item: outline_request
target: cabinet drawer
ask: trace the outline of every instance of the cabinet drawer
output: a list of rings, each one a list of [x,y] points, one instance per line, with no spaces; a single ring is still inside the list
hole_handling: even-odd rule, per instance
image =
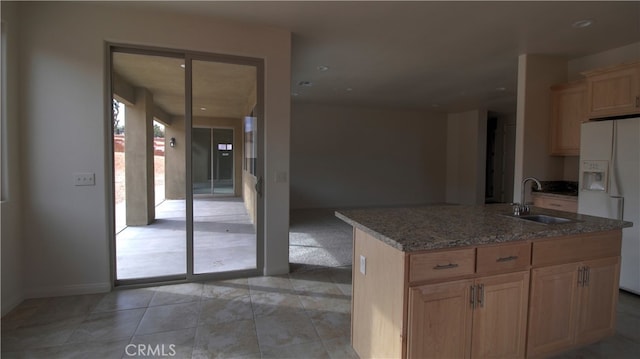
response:
[[[621,244],[621,230],[615,230],[613,231],[599,232],[577,235],[551,238],[547,240],[541,240],[533,243],[532,252],[532,267],[577,262],[592,259],[620,256]]]
[[[477,250],[477,273],[484,273],[511,272],[529,269],[531,254],[531,243],[527,242],[528,243],[509,244],[487,247],[479,247]]]
[[[447,278],[465,275],[473,274],[475,270],[475,248],[461,250],[445,251],[432,253],[416,254],[410,256],[409,281],[414,282],[435,279]]]

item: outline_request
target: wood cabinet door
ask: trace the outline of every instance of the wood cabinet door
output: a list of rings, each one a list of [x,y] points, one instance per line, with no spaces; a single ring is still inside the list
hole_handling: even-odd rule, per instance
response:
[[[523,358],[525,354],[526,328],[529,288],[529,271],[480,278],[476,280],[478,302],[473,314],[473,326],[471,348],[473,358]]]
[[[546,353],[556,352],[573,345],[578,302],[578,264],[573,263],[532,269],[531,278],[531,290],[528,330],[527,357],[540,356]]]
[[[472,279],[459,281],[413,287],[409,288],[408,329],[408,358],[470,358],[470,343],[472,324],[471,288],[474,283]]]
[[[584,344],[595,341],[614,334],[615,330],[616,309],[618,294],[619,272],[619,257],[584,262],[582,265],[587,268],[584,281],[584,285],[581,287],[580,300],[580,307],[578,321],[576,338],[577,344]]]
[[[586,85],[584,82],[552,87],[552,108],[550,133],[551,137],[550,146],[550,155],[579,155],[580,147],[580,129],[581,123],[587,120]]]
[[[587,101],[589,110],[588,114],[589,118],[600,118],[610,116],[624,115],[640,113],[639,93],[640,79],[640,66],[636,64],[634,65],[627,65],[592,74],[587,76],[588,86],[588,97]]]

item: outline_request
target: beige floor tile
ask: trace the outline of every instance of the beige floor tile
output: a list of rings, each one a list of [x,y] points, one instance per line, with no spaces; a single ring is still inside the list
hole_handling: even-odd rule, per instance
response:
[[[66,296],[49,298],[46,302],[42,304],[36,312],[25,324],[28,325],[35,325],[53,323],[72,317],[88,316],[94,309],[104,296],[104,294],[94,294],[90,295],[84,295]]]
[[[45,324],[39,324],[28,326],[20,327],[14,330],[2,331],[2,352],[21,351],[30,349],[46,347],[65,344],[75,330],[86,317],[84,316],[77,316],[64,319],[60,319],[54,322]]]
[[[227,280],[223,281],[209,282],[204,283],[202,295],[203,299],[210,298],[233,299],[233,298],[242,297],[250,294],[249,287],[249,282],[247,278],[241,278],[239,279]]]
[[[251,291],[260,291],[281,292],[284,290],[293,293],[294,289],[287,274],[282,276],[276,276],[254,277],[248,278],[248,281]]]
[[[84,342],[102,340],[114,340],[118,339],[131,338],[135,332],[145,312],[144,308],[139,309],[133,309],[118,311],[96,313],[92,314],[77,327],[69,339],[68,343]]]
[[[92,312],[100,312],[131,309],[145,308],[149,305],[155,293],[155,288],[141,288],[137,289],[129,289],[115,290],[105,295]]]
[[[38,298],[36,299],[29,299],[24,301],[11,311],[2,317],[1,324],[2,331],[20,328],[20,326],[24,326],[33,321],[32,317],[37,314],[41,306],[47,302],[50,298]]]
[[[134,345],[125,349],[130,353],[134,353],[138,350],[147,350],[147,354],[150,347],[156,353],[164,349],[164,354],[173,354],[163,356],[161,351],[159,355],[149,355],[143,356],[149,358],[165,358],[169,357],[176,358],[191,358],[192,356],[195,340],[196,328],[190,328],[153,334],[139,335],[134,336],[129,344]],[[133,357],[126,354],[125,352],[125,357]]]
[[[325,311],[307,311],[308,314],[319,336],[322,340],[326,340],[338,338],[349,338],[351,331],[351,318],[349,313],[345,313]]]
[[[218,324],[232,321],[245,320],[253,320],[253,313],[250,295],[243,296],[232,299],[209,299],[201,301],[201,308],[198,325],[209,324]]]
[[[166,305],[147,308],[145,313],[137,329],[136,334],[148,334],[181,329],[191,328],[197,326],[200,309],[200,302],[193,302],[191,303],[186,303]]]
[[[196,302],[200,301],[204,287],[202,283],[186,283],[182,284],[166,285],[164,286],[156,287],[155,294],[149,305],[150,307],[155,306],[171,304],[175,304]]]
[[[359,359],[357,354],[351,346],[349,337],[342,337],[323,341],[325,347],[328,353],[332,359]]]
[[[272,315],[276,314],[293,313],[304,311],[304,308],[298,296],[294,294],[287,293],[267,292],[252,291],[251,298],[254,315],[257,317]]]
[[[350,313],[351,309],[351,297],[343,294],[336,288],[337,293],[308,293],[300,294],[299,297],[306,310],[319,311],[326,311],[342,313]]]
[[[280,314],[255,318],[255,323],[259,342],[261,347],[268,347],[285,346],[308,343],[320,340],[311,321],[303,311],[296,313],[292,313]]]
[[[321,341],[317,341],[315,342],[310,342],[302,344],[296,344],[288,346],[272,347],[266,347],[262,348],[262,359],[297,359],[301,358],[310,359],[329,359],[330,357]]]
[[[121,340],[102,341],[68,344],[57,346],[26,351],[20,355],[21,358],[46,359],[54,359],[58,358],[71,359],[84,359],[89,358],[112,359],[119,359],[123,358],[124,351],[129,342],[129,338]]]
[[[252,320],[244,320],[212,325],[208,324],[198,326],[197,329],[193,354],[193,358],[260,358],[260,352],[255,325]]]

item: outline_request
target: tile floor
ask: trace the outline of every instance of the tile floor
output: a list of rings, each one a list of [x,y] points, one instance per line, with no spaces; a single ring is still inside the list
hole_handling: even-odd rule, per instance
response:
[[[1,358],[116,358],[149,357],[210,358],[358,358],[349,345],[351,285],[351,265],[331,266],[342,263],[350,258],[350,231],[328,211],[302,211],[292,213],[291,222],[292,273],[283,276],[259,277],[213,282],[180,284],[138,289],[119,290],[106,294],[30,299],[2,318]],[[616,335],[593,345],[559,355],[556,359],[640,358],[640,296],[620,292]]]
[[[141,348],[143,354],[163,354],[173,354],[177,358],[358,358],[349,346],[351,274],[351,267],[336,267],[318,270],[297,272],[282,276],[249,278],[214,282],[181,284],[139,289],[119,290],[104,294],[35,299],[27,300],[2,319],[2,358],[113,358],[148,357],[137,352]]]

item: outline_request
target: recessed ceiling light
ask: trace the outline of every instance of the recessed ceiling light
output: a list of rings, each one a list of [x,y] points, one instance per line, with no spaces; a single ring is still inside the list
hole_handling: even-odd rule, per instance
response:
[[[329,70],[330,68],[328,66],[324,65],[321,65],[317,67],[317,69],[318,71],[325,72]]]
[[[201,112],[202,111],[206,111],[208,109],[205,107],[200,107]]]
[[[183,69],[185,69],[185,67],[186,67],[184,63],[179,65],[181,66],[180,67]]]
[[[594,22],[594,20],[590,19],[584,19],[576,21],[572,24],[572,27],[577,28],[585,28],[591,26]]]
[[[313,86],[313,83],[309,81],[302,81],[298,82],[299,87],[300,86],[309,87]]]

